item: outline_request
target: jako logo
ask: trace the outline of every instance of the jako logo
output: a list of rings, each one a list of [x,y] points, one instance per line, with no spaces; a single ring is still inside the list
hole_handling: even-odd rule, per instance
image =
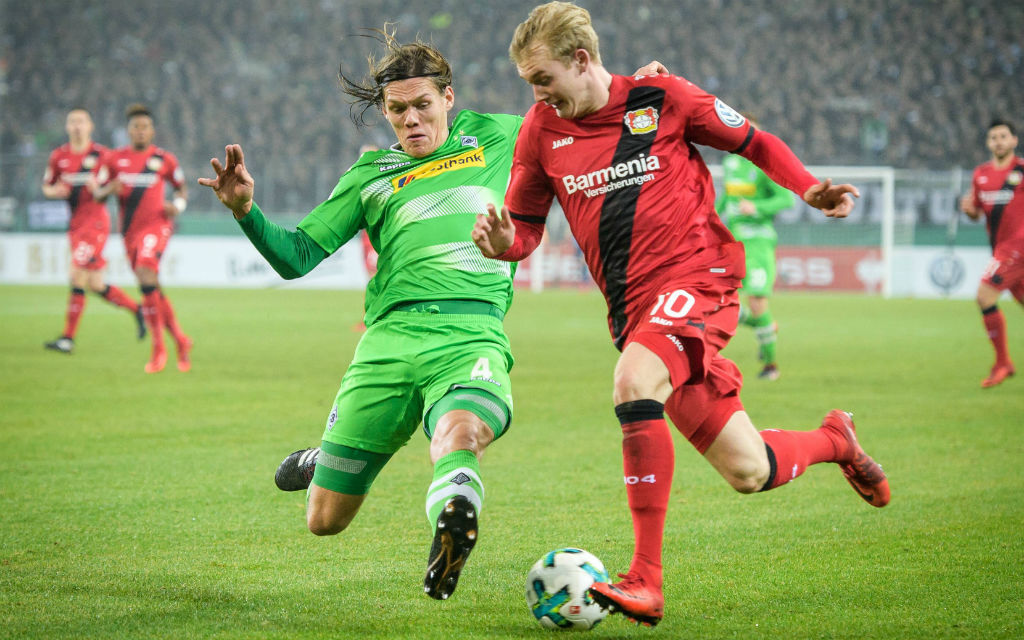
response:
[[[554,141],[551,149],[557,149],[564,146],[570,145],[574,142],[574,138],[571,136]]]
[[[392,179],[392,186],[396,191],[408,185],[415,180],[432,177],[448,171],[472,167],[486,167],[484,152],[484,147],[480,147],[455,156],[427,163],[412,171]]]
[[[585,194],[589,197],[597,195],[629,185],[641,184],[655,178],[647,172],[660,170],[660,161],[656,155],[647,156],[640,154],[636,158],[586,174],[578,176],[570,174],[562,177],[567,194],[572,194],[579,190],[585,190]]]

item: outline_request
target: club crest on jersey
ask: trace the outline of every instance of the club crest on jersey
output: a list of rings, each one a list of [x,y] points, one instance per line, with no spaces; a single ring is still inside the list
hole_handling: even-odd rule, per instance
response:
[[[163,162],[161,158],[154,156],[148,159],[146,163],[147,168],[152,171],[159,171],[162,166]]]
[[[1006,181],[1008,185],[1015,186],[1020,184],[1024,175],[1021,171],[1013,171],[1008,174]]]
[[[658,110],[650,106],[636,110],[627,112],[624,117],[624,122],[633,135],[638,135],[648,133],[657,129],[659,117]]]
[[[91,169],[95,167],[97,162],[97,159],[95,155],[87,155],[83,160],[82,164],[82,168],[87,169]]]
[[[727,126],[731,128],[737,128],[744,124],[745,118],[724,102],[717,98],[714,103],[716,113],[721,121]]]

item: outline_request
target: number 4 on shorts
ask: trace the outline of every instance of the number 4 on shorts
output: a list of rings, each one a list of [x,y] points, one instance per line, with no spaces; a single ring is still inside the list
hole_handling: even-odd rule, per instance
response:
[[[473,379],[483,378],[491,380],[492,376],[488,358],[484,357],[480,357],[473,368],[470,377]]]

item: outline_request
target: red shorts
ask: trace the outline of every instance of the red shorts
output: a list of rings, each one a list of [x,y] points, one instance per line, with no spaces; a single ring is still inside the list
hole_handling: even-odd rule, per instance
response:
[[[107,264],[103,256],[103,251],[110,230],[104,225],[89,224],[69,232],[72,264],[78,268],[95,271],[103,269]]]
[[[743,409],[738,396],[742,385],[742,375],[734,363],[718,354],[734,334],[738,322],[739,304],[736,288],[738,282],[728,278],[720,283],[702,283],[695,285],[680,281],[665,285],[651,306],[645,321],[634,329],[626,343],[637,342],[654,352],[668,368],[673,390],[665,406],[666,412],[676,427],[700,453],[704,453],[734,413]]]
[[[160,260],[172,233],[172,228],[169,224],[151,227],[134,232],[124,238],[126,255],[133,270],[139,268],[148,268],[158,273]]]
[[[1000,247],[986,268],[981,279],[982,282],[1000,291],[1009,290],[1016,299],[1024,304],[1024,250],[1011,249],[1007,250]]]

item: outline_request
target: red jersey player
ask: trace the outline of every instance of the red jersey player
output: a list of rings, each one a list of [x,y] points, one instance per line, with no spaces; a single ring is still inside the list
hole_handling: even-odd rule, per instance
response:
[[[129,146],[109,152],[99,176],[103,184],[97,191],[97,196],[104,197],[110,193],[116,193],[119,199],[121,226],[127,256],[143,293],[143,313],[152,338],[152,356],[144,368],[147,373],[160,372],[168,359],[163,336],[165,327],[176,340],[179,371],[188,371],[191,367],[189,354],[193,343],[178,325],[171,303],[161,290],[158,277],[160,260],[174,228],[174,219],[185,210],[187,192],[182,173],[174,154],[152,144],[155,132],[151,113],[144,105],[133,105],[127,109]],[[174,190],[173,200],[165,201],[165,183],[170,183]]]
[[[988,128],[986,144],[991,154],[991,160],[977,167],[973,175],[971,192],[962,199],[961,206],[964,212],[973,219],[985,216],[994,257],[984,272],[977,291],[977,300],[989,338],[995,350],[996,359],[989,375],[980,383],[983,388],[996,386],[1015,373],[1007,348],[1005,318],[996,305],[1003,290],[1009,290],[1016,300],[1024,306],[1024,159],[1014,154],[1018,141],[1013,124],[1005,120],[995,120]]]
[[[70,141],[51,152],[41,188],[46,198],[67,200],[71,210],[69,237],[71,249],[71,265],[70,269],[71,293],[67,307],[65,327],[60,338],[44,344],[46,348],[70,354],[74,346],[74,339],[85,304],[85,288],[89,289],[111,303],[126,309],[135,315],[140,339],[144,337],[146,331],[139,305],[118,287],[105,284],[103,276],[106,263],[102,253],[111,227],[109,213],[103,202],[94,199],[88,187],[108,150],[92,141],[93,122],[88,111],[82,108],[74,108],[67,114],[65,127]]]
[[[612,75],[601,66],[596,35],[586,10],[568,3],[554,2],[536,8],[517,29],[510,51],[520,75],[532,87],[536,103],[527,114],[517,140],[510,184],[500,218],[492,205],[478,220],[472,235],[485,256],[513,261],[522,259],[538,245],[551,199],[557,196],[593,276],[607,299],[609,327],[616,347],[622,351],[614,373],[614,409],[622,427],[625,482],[635,539],[633,561],[620,583],[595,583],[590,593],[603,606],[644,624],[656,624],[663,615],[661,544],[674,464],[673,444],[664,413],[732,486],[743,494],[775,488],[799,476],[811,463],[836,462],[859,495],[878,508],[889,502],[889,485],[880,467],[859,446],[849,414],[833,409],[818,429],[808,431],[756,430],[738,398],[742,379],[736,366],[719,354],[736,329],[738,314],[737,288],[744,274],[744,252],[715,214],[712,180],[694,142],[742,154],[763,169],[774,181],[802,195],[804,201],[832,216],[844,217],[853,206],[854,187],[816,181],[780,139],[752,127],[741,115],[684,79],[669,75],[627,77]]]

